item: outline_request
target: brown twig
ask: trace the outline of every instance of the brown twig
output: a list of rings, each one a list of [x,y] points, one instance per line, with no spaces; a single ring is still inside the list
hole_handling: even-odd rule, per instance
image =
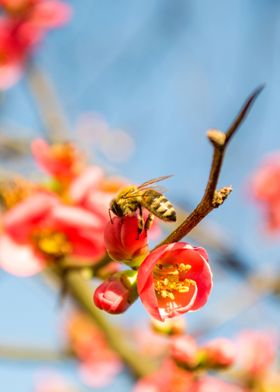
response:
[[[215,129],[208,131],[207,136],[214,148],[214,150],[208,182],[203,196],[200,202],[197,206],[177,228],[165,239],[161,242],[158,246],[179,241],[191,231],[206,216],[215,208],[219,207],[230,193],[232,189],[231,187],[224,187],[217,191],[216,188],[220,173],[226,148],[231,138],[240,126],[258,95],[263,90],[264,86],[262,85],[255,90],[248,98],[235,119],[227,131],[223,132]]]

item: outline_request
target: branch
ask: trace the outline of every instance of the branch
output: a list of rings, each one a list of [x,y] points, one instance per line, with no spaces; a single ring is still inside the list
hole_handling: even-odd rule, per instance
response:
[[[46,362],[59,361],[63,361],[67,359],[70,359],[74,356],[70,352],[64,351],[58,352],[45,349],[9,346],[0,344],[0,358],[11,360],[22,361],[22,360],[26,361],[42,361]]]
[[[49,139],[52,143],[65,141],[68,137],[68,124],[59,101],[55,91],[54,86],[51,81],[44,72],[33,63],[31,63],[27,74],[29,85],[37,105],[39,113],[41,117],[43,125],[48,133]]]
[[[87,312],[87,313],[100,328],[106,337],[109,345],[117,353],[118,353],[123,360],[136,377],[142,377],[152,372],[155,368],[155,363],[149,358],[143,356],[138,352],[135,351],[128,342],[127,338],[120,329],[115,327],[106,319],[101,311],[94,306],[92,299],[92,291],[79,272],[75,271],[70,271],[63,277],[66,281],[68,290],[72,297],[81,308]]]
[[[262,85],[255,90],[248,98],[234,121],[225,133],[221,131],[214,129],[208,131],[207,135],[214,148],[214,150],[208,182],[203,196],[200,202],[194,210],[187,217],[166,239],[161,242],[158,246],[179,241],[185,236],[204,218],[215,208],[219,207],[225,200],[232,190],[232,187],[224,187],[217,191],[216,188],[220,173],[226,148],[231,138],[240,126],[258,95],[263,90],[264,86]]]

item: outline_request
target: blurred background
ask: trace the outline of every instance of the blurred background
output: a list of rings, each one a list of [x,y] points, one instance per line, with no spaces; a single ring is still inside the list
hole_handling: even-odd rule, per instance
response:
[[[165,185],[169,199],[185,210],[195,207],[203,193],[210,167],[212,149],[205,135],[207,129],[214,127],[224,130],[228,127],[248,95],[263,82],[266,86],[228,149],[220,180],[220,186],[232,185],[234,190],[224,205],[207,217],[200,227],[203,232],[195,234],[194,241],[208,248],[214,272],[214,287],[209,303],[199,312],[186,315],[189,331],[202,339],[218,335],[234,336],[243,328],[280,329],[279,298],[258,284],[251,284],[252,276],[266,277],[279,275],[279,237],[269,237],[265,231],[261,214],[250,195],[250,178],[264,155],[280,148],[279,116],[280,90],[280,2],[276,0],[152,0],[118,1],[74,0],[69,2],[73,8],[73,19],[68,25],[51,33],[34,56],[34,62],[52,82],[67,122],[70,140],[76,141],[87,153],[90,159],[104,166],[108,172],[126,177],[136,184],[161,175],[175,174]],[[31,347],[43,347],[56,349],[63,346],[62,331],[63,310],[56,294],[51,295],[39,278],[19,279],[0,272],[0,343]],[[5,142],[7,135],[18,140],[20,152],[36,136],[47,136],[30,88],[30,79],[25,77],[14,87],[1,95],[0,138]],[[75,383],[79,383],[74,361],[39,362],[25,361],[12,361],[2,358],[0,362],[1,391],[28,392],[33,391],[34,377],[44,369],[59,371]],[[2,147],[1,169],[26,173],[37,169],[30,156],[10,153]],[[124,315],[115,317],[113,321],[132,326],[143,322],[148,318],[139,302]],[[129,391],[132,384],[130,376],[124,372],[116,378],[113,386],[97,389],[101,391]],[[90,390],[83,386],[82,391]]]

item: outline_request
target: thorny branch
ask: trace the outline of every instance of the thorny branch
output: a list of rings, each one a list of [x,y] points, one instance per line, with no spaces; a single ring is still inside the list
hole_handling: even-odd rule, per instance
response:
[[[197,206],[177,228],[168,236],[158,246],[179,241],[185,236],[204,218],[215,208],[219,207],[225,200],[232,190],[232,187],[224,187],[219,190],[216,189],[227,145],[228,145],[231,138],[243,122],[253,103],[265,86],[261,85],[251,94],[244,104],[236,118],[226,132],[224,132],[214,129],[208,131],[207,136],[214,148],[211,168],[207,185],[203,197]]]

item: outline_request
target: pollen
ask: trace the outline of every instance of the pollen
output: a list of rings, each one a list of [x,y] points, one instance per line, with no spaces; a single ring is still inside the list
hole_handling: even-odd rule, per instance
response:
[[[56,259],[64,257],[68,255],[72,252],[72,248],[71,244],[68,240],[64,233],[58,232],[48,229],[41,230],[33,236],[35,243],[40,251],[44,253],[47,256],[53,259]]]
[[[34,185],[30,182],[20,177],[16,177],[14,178],[0,181],[0,197],[1,203],[5,209],[9,209],[13,207],[20,202],[27,198],[31,194],[34,189]]]
[[[186,293],[190,291],[190,286],[194,284],[192,280],[185,278],[186,274],[192,267],[188,264],[183,263],[169,264],[164,264],[158,263],[154,271],[154,285],[157,296],[174,301],[176,293]]]

